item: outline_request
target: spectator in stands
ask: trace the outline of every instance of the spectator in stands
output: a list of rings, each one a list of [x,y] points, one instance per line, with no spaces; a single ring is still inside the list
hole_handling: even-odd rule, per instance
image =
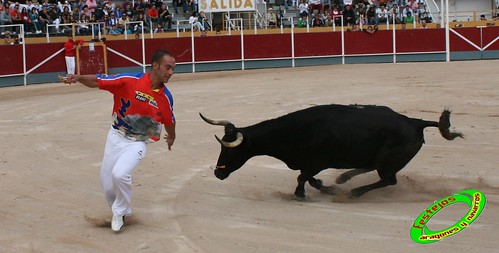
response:
[[[13,24],[11,15],[8,7],[4,7],[4,8],[0,10],[0,25],[11,25]],[[11,27],[7,27],[7,28],[0,27],[1,31],[0,29],[1,32],[8,31],[10,34],[10,32],[12,29]]]
[[[197,11],[198,11],[198,0],[185,0],[188,1],[188,4],[191,8],[192,12]]]
[[[90,10],[87,5],[84,5],[82,10],[81,14],[84,15],[90,19],[93,15],[91,11]]]
[[[116,8],[116,6],[113,2],[112,0],[107,0],[107,3],[106,1],[105,6],[109,9],[107,10],[112,11],[114,12]]]
[[[5,36],[2,42],[2,45],[12,45],[14,44],[14,40],[12,39],[10,31],[7,31],[3,34],[5,34]]]
[[[322,9],[322,1],[320,0],[309,0],[309,5],[310,13],[314,14],[315,13],[321,13]],[[314,10],[317,10],[317,12],[314,12]]]
[[[143,27],[140,23],[136,23],[134,27],[133,32],[137,33],[141,33],[142,31],[142,26],[144,30],[144,32],[148,32],[149,31],[147,25],[147,24]],[[144,21],[144,15],[141,13],[139,13],[136,17],[134,21]]]
[[[119,20],[113,12],[111,12],[110,15],[107,20],[107,26],[112,27],[110,26],[116,25],[117,27],[118,23],[118,19]]]
[[[304,18],[308,17],[309,13],[309,6],[307,2],[305,1],[307,0],[301,0],[301,1],[298,7],[299,9],[299,13],[300,17]]]
[[[374,25],[376,22],[376,10],[374,5],[370,5],[365,14],[365,18],[366,18],[365,24],[370,25]]]
[[[85,4],[88,8],[92,15],[92,16],[94,15],[97,8],[97,1],[95,0],[86,0]]]
[[[273,9],[271,8],[269,8],[267,14],[267,16],[268,26],[273,27],[275,28],[278,24],[278,20],[277,15]]]
[[[135,20],[136,16],[136,13],[134,9],[133,9],[131,4],[127,5],[126,6],[124,12],[125,13],[126,13],[128,18],[132,21]]]
[[[118,24],[118,28],[122,30],[123,31],[125,31],[129,29],[129,27],[127,26],[129,26],[128,22],[130,22],[130,20],[126,13],[123,13],[122,17],[120,19],[119,17]]]
[[[203,26],[204,28],[204,31],[212,30],[212,29],[211,25],[206,16],[206,13],[204,11],[200,11],[198,16],[200,17],[198,19],[199,21]]]
[[[341,18],[342,13],[340,9],[339,5],[334,5],[331,14],[333,21],[334,19],[335,26],[341,26]]]
[[[188,11],[188,4],[187,0],[173,0],[172,3],[172,4],[174,8],[175,14],[178,14],[178,7],[181,6],[183,7],[184,14],[185,13],[189,12]]]
[[[376,23],[377,25],[382,24],[386,24],[388,19],[388,12],[385,7],[386,6],[382,5],[376,10]]]
[[[87,35],[91,34],[91,32],[89,24],[88,24],[90,21],[89,17],[84,14],[82,14],[80,20],[78,21],[79,25],[77,28],[77,33],[80,35]]]
[[[394,4],[392,8],[389,12],[389,15],[390,23],[396,22],[394,23],[397,24],[401,23],[400,16],[400,12],[399,8],[397,4]]]
[[[353,10],[351,5],[346,5],[345,8],[342,13],[344,20],[344,26],[345,24],[349,26],[354,26],[356,22],[355,12]]]
[[[135,13],[136,11],[135,15],[143,14],[144,16],[145,12],[145,4],[143,0],[137,0],[139,1],[135,1],[134,7]]]
[[[484,14],[481,14],[480,17],[481,22],[482,21],[486,21],[487,20]]]
[[[21,17],[23,24],[24,32],[34,32],[34,29],[32,29],[32,25],[30,17],[30,13],[28,11],[27,7],[23,7],[21,11]]]
[[[116,7],[113,12],[118,19],[121,18],[124,12],[122,8],[120,6],[116,6]]]
[[[38,10],[36,8],[32,8],[30,14],[29,14],[33,30],[36,34],[41,33],[42,31],[40,26],[39,25],[39,17]]]
[[[151,27],[156,27],[158,22],[159,14],[158,10],[157,10],[155,5],[152,5],[150,9],[147,12],[146,19],[148,23]]]
[[[64,31],[63,32],[67,30],[71,30],[72,29],[70,25],[68,25],[73,23],[73,17],[71,13],[70,12],[69,7],[65,6],[64,7],[63,11],[61,14],[61,19],[63,24],[65,24],[63,27]]]
[[[427,28],[427,24],[426,20],[422,20],[421,22],[421,26],[418,28],[423,29],[427,29],[428,27]]]
[[[123,0],[121,7],[124,11],[125,10],[127,9],[127,5],[129,5],[133,7],[132,5],[132,1],[130,0]]]
[[[169,31],[172,27],[172,16],[169,11],[166,5],[166,4],[163,3],[159,12],[159,20],[162,26],[164,27],[166,26]]]
[[[312,14],[311,27],[323,27],[324,25],[324,21],[321,13],[314,13],[316,14]]]
[[[20,6],[19,3],[16,3],[14,7],[15,8],[10,11],[10,15],[12,18],[12,24],[17,25],[23,24],[22,18],[21,15],[21,11],[19,10]],[[19,33],[19,27],[15,27],[14,30],[15,28],[16,33]]]
[[[413,17],[411,12],[409,12],[408,11],[407,16],[404,17],[404,24],[409,25],[414,23],[414,17]]]
[[[204,26],[200,23],[198,18],[198,14],[195,10],[191,15],[189,19],[189,23],[194,31],[203,31],[205,30]]]
[[[71,14],[72,15],[72,19],[74,23],[78,22],[80,19],[80,12],[78,8],[74,8]]]
[[[117,24],[113,24],[113,25],[109,27],[108,34],[115,36],[119,35],[121,34],[121,30],[118,28]]]
[[[50,24],[50,16],[48,11],[47,10],[47,6],[43,5],[42,8],[41,12],[39,12],[39,17],[40,25],[42,29],[43,32],[46,32],[46,25],[49,24]]]
[[[154,33],[164,33],[164,31],[163,27],[159,22],[153,32]]]
[[[414,16],[414,12],[413,11],[408,4],[406,5],[405,6],[402,12],[402,18],[405,18],[409,12],[410,14],[411,12],[411,16]]]
[[[52,7],[49,13],[49,20],[50,24],[54,24],[55,26],[55,33],[60,33],[60,26],[59,28],[60,20],[60,16],[56,7]]]

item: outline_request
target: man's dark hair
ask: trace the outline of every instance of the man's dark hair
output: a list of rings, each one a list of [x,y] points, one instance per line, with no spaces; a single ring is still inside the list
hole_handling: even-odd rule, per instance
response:
[[[161,64],[162,59],[165,55],[169,56],[173,58],[175,58],[171,53],[163,49],[158,49],[160,50],[155,51],[151,59],[151,64],[155,62],[159,64]]]

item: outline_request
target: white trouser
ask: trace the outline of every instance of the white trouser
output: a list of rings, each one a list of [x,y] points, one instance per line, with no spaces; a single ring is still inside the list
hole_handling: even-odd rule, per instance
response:
[[[147,144],[140,141],[133,141],[126,138],[112,127],[108,134],[104,154],[100,175],[101,184],[104,190],[105,197],[114,215],[131,215],[132,213],[130,206],[131,198],[131,191],[132,181],[131,174],[140,161],[145,156],[147,148]]]
[[[67,74],[75,74],[75,57],[73,56],[65,56],[66,65],[67,69]]]

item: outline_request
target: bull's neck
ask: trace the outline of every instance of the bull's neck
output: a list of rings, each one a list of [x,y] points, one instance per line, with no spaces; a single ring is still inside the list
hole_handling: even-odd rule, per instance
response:
[[[257,124],[243,129],[250,143],[253,152],[253,156],[266,155],[274,157],[280,160],[279,154],[277,151],[287,147],[289,145],[288,141],[285,137],[286,130],[282,128],[282,126],[278,124],[273,124],[269,121],[265,121]]]

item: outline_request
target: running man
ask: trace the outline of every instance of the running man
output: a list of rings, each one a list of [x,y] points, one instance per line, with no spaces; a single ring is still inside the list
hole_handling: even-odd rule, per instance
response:
[[[133,213],[130,207],[131,199],[132,172],[146,153],[147,143],[159,141],[163,123],[166,131],[164,138],[170,151],[176,137],[175,118],[173,112],[173,97],[165,85],[172,76],[176,63],[175,58],[168,52],[164,50],[158,50],[153,55],[151,61],[151,68],[148,73],[105,75],[79,75],[67,74],[65,82],[69,84],[79,82],[90,88],[97,88],[111,92],[114,96],[113,117],[113,123],[107,137],[100,175],[100,180],[108,203],[113,214],[111,225],[112,231],[119,232],[124,225],[125,216],[129,216]]]

